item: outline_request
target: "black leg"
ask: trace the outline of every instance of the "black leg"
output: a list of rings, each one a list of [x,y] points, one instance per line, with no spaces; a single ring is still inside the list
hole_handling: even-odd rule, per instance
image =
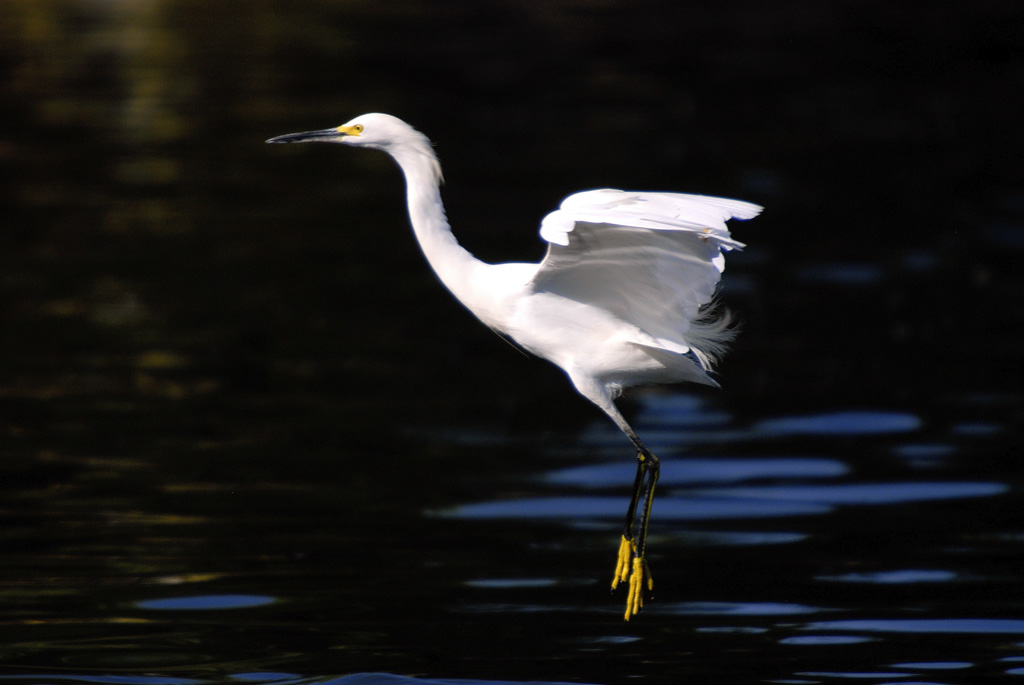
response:
[[[644,509],[640,525],[640,532],[637,543],[638,547],[637,553],[639,557],[644,558],[649,524],[654,496],[655,488],[660,475],[660,461],[653,453],[647,452],[647,469],[648,473],[647,484],[644,496]]]
[[[633,539],[633,531],[635,519],[635,514],[642,494],[644,490],[644,484],[648,466],[648,461],[643,453],[638,451],[637,456],[637,469],[630,502],[626,515],[624,530],[624,536],[631,540]]]
[[[614,590],[620,582],[629,582],[625,621],[637,614],[643,603],[642,593],[645,586],[648,592],[653,591],[653,581],[645,555],[647,537],[656,484],[660,473],[660,461],[630,429],[627,433],[637,450],[637,470],[630,503],[627,511],[615,574],[611,585]],[[641,497],[643,498],[643,510],[638,526],[636,520],[636,513]]]
[[[650,461],[648,457],[649,453],[645,454],[646,449],[638,446],[637,459],[637,470],[633,487],[630,503],[626,514],[616,569],[611,585],[612,590],[616,589],[619,583],[627,581],[629,576],[631,561],[637,550],[634,533],[636,511],[642,494],[645,490],[644,485],[648,471]],[[645,505],[645,511],[649,511],[649,507]],[[646,491],[650,492],[649,485]]]

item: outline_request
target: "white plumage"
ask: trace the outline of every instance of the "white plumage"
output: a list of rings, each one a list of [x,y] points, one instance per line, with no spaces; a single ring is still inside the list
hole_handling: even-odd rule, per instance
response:
[[[642,606],[642,587],[653,587],[645,556],[646,536],[659,464],[612,402],[623,388],[639,384],[689,382],[717,385],[707,373],[731,336],[726,320],[709,312],[724,266],[724,252],[744,247],[730,235],[726,222],[731,219],[752,219],[762,207],[743,201],[708,196],[601,189],[572,194],[541,221],[540,235],[549,245],[541,264],[484,264],[460,246],[451,233],[440,197],[441,169],[428,139],[404,122],[387,114],[366,114],[336,128],[276,137],[267,142],[332,142],[384,150],[394,158],[406,178],[408,207],[413,230],[426,258],[443,284],[482,322],[565,371],[577,390],[606,412],[637,448],[638,470],[620,548],[613,588],[621,581],[629,581],[626,620]],[[634,520],[641,494],[645,505],[638,525]]]
[[[714,337],[705,341],[710,329],[694,324],[714,296],[724,265],[723,251],[742,248],[744,244],[732,239],[724,221],[732,218],[747,219],[757,215],[761,207],[745,202],[703,196],[666,193],[634,192],[607,189],[579,192],[565,199],[559,209],[543,218],[540,235],[550,243],[548,252],[532,282],[534,290],[552,292],[601,306],[621,320],[639,328],[645,335],[634,341],[681,354],[693,351],[707,364],[715,345]]]

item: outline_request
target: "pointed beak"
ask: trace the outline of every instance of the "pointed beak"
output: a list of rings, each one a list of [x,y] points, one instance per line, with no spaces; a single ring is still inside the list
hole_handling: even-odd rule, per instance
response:
[[[290,143],[313,142],[338,142],[348,135],[336,127],[321,130],[287,134],[275,137],[267,140],[266,143]]]

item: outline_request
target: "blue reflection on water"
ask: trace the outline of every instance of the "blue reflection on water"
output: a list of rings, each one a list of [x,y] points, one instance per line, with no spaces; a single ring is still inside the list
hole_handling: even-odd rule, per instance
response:
[[[804,533],[763,531],[765,532],[715,531],[690,531],[685,534],[687,539],[703,546],[739,546],[743,547],[765,545],[793,544],[803,541],[809,536]]]
[[[747,428],[723,426],[716,414],[708,414],[712,419],[704,421],[701,413],[686,420],[686,426],[679,424],[679,418],[661,423],[661,429],[645,427],[640,423],[645,441],[657,453],[663,455],[687,446],[706,444],[720,444],[743,441],[787,438],[802,436],[864,436],[906,433],[918,430],[924,425],[919,416],[910,413],[881,410],[846,410],[819,414],[778,416],[761,420]],[[604,424],[595,427],[582,437],[582,443],[603,447],[614,444],[621,452],[622,436]],[[984,429],[979,428],[977,434],[985,434]]]
[[[951,427],[950,432],[955,435],[963,437],[986,437],[996,435],[1003,431],[1002,426],[995,423],[980,421],[974,422],[962,422]]]
[[[892,449],[892,453],[897,456],[911,460],[924,460],[939,459],[948,457],[954,454],[956,449],[953,445],[942,443],[907,443],[909,444],[895,445]]]
[[[276,601],[275,597],[254,595],[230,594],[228,595],[210,595],[181,597],[139,601],[136,606],[143,609],[158,610],[216,610],[246,608],[267,605]]]
[[[529,578],[525,579],[509,578],[497,578],[495,579],[488,579],[468,580],[463,583],[469,587],[493,589],[506,589],[550,587],[558,584],[557,580],[549,578]]]
[[[913,414],[887,411],[841,411],[821,414],[798,416],[785,416],[762,420],[754,425],[753,430],[765,437],[774,437],[800,435],[860,435],[883,434],[912,431],[920,428],[922,422],[920,418]]]
[[[683,602],[681,603],[660,603],[645,607],[645,611],[652,610],[658,613],[666,613],[678,615],[726,616],[786,616],[819,613],[830,610],[822,608],[790,603],[756,602]]]
[[[506,518],[513,519],[545,519],[606,517],[618,519],[622,516],[625,501],[620,497],[589,497],[546,497],[510,500],[463,505],[439,512],[440,516],[453,518],[486,519]],[[815,503],[806,502],[685,497],[658,497],[657,514],[659,520],[680,520],[758,518],[823,514],[830,511],[830,507]]]
[[[999,495],[1008,491],[1008,486],[1001,483],[932,482],[928,483],[895,483],[775,486],[701,489],[697,494],[712,497],[724,497],[747,498],[755,500],[783,500],[795,502],[813,502],[833,504],[845,504],[878,505]]]
[[[837,672],[815,671],[806,671],[797,673],[796,675],[808,677],[823,678],[850,679],[859,679],[870,680],[882,678],[906,678],[913,674],[894,672],[875,671],[855,672]],[[913,683],[906,683],[906,685],[913,685]]]
[[[840,461],[821,458],[785,458],[781,459],[763,458],[731,459],[706,458],[702,459],[662,460],[659,482],[662,486],[699,482],[732,482],[755,479],[776,478],[831,478],[845,475],[850,469]],[[551,472],[544,477],[545,481],[554,484],[593,488],[629,485],[633,482],[636,467],[624,461],[622,462],[570,468]]]
[[[786,485],[704,489],[679,493],[673,492],[658,499],[658,518],[664,520],[735,519],[739,518],[817,515],[831,512],[833,505],[879,505],[1000,495],[1006,492],[1009,486],[1001,483],[932,482],[928,483],[895,483],[832,485]],[[486,502],[457,506],[437,513],[443,517],[479,519],[516,518],[546,519],[620,517],[622,508],[621,497],[571,496],[551,496]],[[587,473],[587,469],[572,469],[575,478]],[[604,483],[603,478],[595,478],[596,482]]]
[[[820,581],[877,584],[903,584],[951,582],[960,579],[956,573],[950,571],[934,570],[918,570],[909,569],[905,570],[883,571],[871,573],[853,573],[838,575],[822,575],[815,578]]]
[[[768,628],[752,626],[706,626],[696,628],[695,631],[699,633],[722,634],[730,634],[749,635],[762,634],[768,632]]]
[[[942,662],[923,662],[901,663],[891,665],[896,668],[916,669],[925,670],[958,670],[972,667],[974,663],[963,661],[946,661]]]
[[[809,635],[807,636],[797,636],[784,638],[779,640],[779,644],[789,645],[810,646],[822,646],[855,644],[874,641],[876,639],[864,636],[842,635]]]
[[[964,618],[960,619],[859,619],[815,622],[804,625],[801,629],[811,631],[851,631],[901,633],[993,634],[997,633],[1016,634],[1024,634],[1024,619],[999,619]]]
[[[710,409],[708,400],[701,396],[680,392],[665,393],[650,391],[638,393],[637,398],[642,404],[634,424],[646,433],[648,428],[658,429],[667,427],[680,428],[701,428],[709,426],[719,426],[732,421],[732,415],[723,411]]]

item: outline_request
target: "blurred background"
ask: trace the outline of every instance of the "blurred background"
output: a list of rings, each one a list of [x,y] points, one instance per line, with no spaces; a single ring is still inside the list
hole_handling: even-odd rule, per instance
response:
[[[1024,140],[1019,121],[1024,89],[1024,14],[1018,2],[615,2],[7,0],[0,7],[0,612],[0,677],[114,682],[319,682],[372,671],[414,677],[611,683],[630,677],[669,682],[958,682],[998,680],[1024,666],[1021,492]],[[448,216],[462,244],[488,262],[540,259],[539,219],[569,193],[598,186],[732,196],[765,205],[763,216],[732,228],[748,249],[730,254],[721,296],[743,329],[717,374],[723,389],[680,387],[635,392],[622,406],[667,468],[650,541],[657,595],[637,621],[621,623],[622,597],[606,591],[633,472],[629,443],[550,366],[519,354],[477,323],[436,283],[408,230],[401,175],[385,155],[326,146],[264,146],[269,136],[334,126],[371,110],[399,115],[432,138],[445,169]]]

